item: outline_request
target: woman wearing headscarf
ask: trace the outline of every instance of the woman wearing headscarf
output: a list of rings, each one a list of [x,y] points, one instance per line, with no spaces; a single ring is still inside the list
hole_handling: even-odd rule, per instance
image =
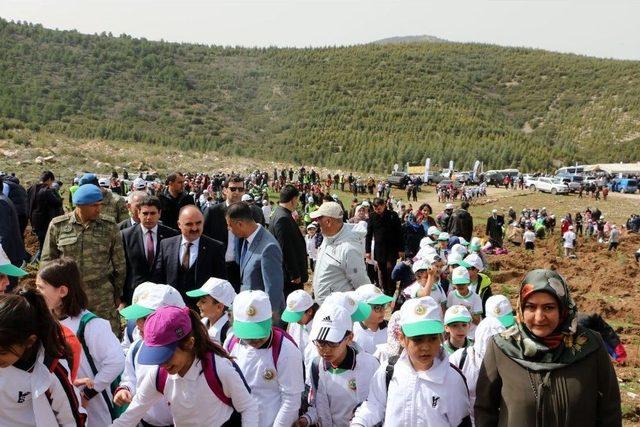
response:
[[[615,372],[601,338],[597,333],[579,326],[576,317],[577,311],[564,278],[554,271],[539,269],[528,272],[520,286],[518,304],[518,321],[515,327],[495,336],[489,345],[480,370],[476,388],[475,421],[477,427],[494,426],[542,427],[589,426],[621,426],[620,394]]]
[[[405,253],[416,254],[420,248],[420,242],[425,235],[425,231],[421,224],[418,223],[413,213],[408,213],[405,217],[406,221],[402,224],[403,236],[403,249]]]

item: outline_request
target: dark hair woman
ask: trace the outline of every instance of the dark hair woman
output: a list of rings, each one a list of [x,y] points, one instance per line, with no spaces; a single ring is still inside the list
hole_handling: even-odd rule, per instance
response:
[[[555,271],[539,269],[530,271],[523,279],[519,293],[517,326],[495,336],[489,345],[480,370],[476,391],[475,422],[477,427],[496,426],[621,426],[620,394],[615,372],[601,338],[597,333],[579,326],[576,317],[577,309],[570,295],[566,280]]]

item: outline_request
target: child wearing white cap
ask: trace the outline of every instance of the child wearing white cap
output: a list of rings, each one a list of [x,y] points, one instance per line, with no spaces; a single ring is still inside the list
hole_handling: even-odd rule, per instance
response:
[[[291,337],[283,330],[272,326],[272,309],[269,297],[264,291],[257,290],[240,292],[233,301],[233,335],[226,338],[225,347],[242,371],[254,397],[258,403],[260,418],[259,427],[279,426],[290,427],[297,419],[301,401],[301,395],[304,389],[302,354]]]
[[[231,327],[229,312],[233,303],[236,293],[231,283],[226,280],[212,277],[204,283],[201,288],[186,292],[186,295],[192,298],[198,298],[197,305],[204,324],[211,339],[221,344],[225,341]]]
[[[325,301],[318,311],[310,337],[320,356],[314,358],[307,370],[307,378],[311,388],[308,411],[298,421],[294,426],[301,427],[312,425],[333,426],[348,426],[354,410],[366,399],[369,391],[369,384],[374,373],[379,368],[379,363],[372,355],[358,350],[351,345],[353,337],[352,328],[353,323],[349,312],[342,306]]]
[[[473,339],[476,326],[481,321],[482,309],[482,301],[478,295],[469,289],[470,279],[468,269],[462,266],[458,266],[451,272],[451,284],[456,288],[450,291],[447,300],[447,307],[451,307],[455,305],[461,305],[467,308],[471,314],[472,320],[468,336],[469,338]]]
[[[429,296],[435,300],[442,308],[443,312],[446,307],[447,297],[440,283],[440,272],[443,264],[438,254],[432,253],[426,257],[415,262],[413,268],[416,279],[414,283],[405,289],[403,293],[406,298],[416,298]]]
[[[156,366],[140,364],[138,360],[140,348],[143,342],[142,337],[144,333],[144,324],[147,317],[161,307],[169,306],[186,307],[179,291],[168,285],[145,282],[137,286],[134,291],[131,305],[121,310],[120,314],[128,321],[132,321],[136,326],[137,337],[126,352],[125,367],[114,395],[114,404],[119,407],[130,404],[143,379],[149,372],[158,370]],[[171,411],[167,402],[163,397],[153,404],[142,419],[147,425],[156,426],[166,426],[173,423]]]
[[[444,321],[446,336],[443,347],[449,356],[459,349],[467,347],[473,344],[473,341],[467,337],[472,319],[471,315],[467,308],[461,305],[455,305],[448,308],[445,313]]]
[[[448,244],[450,235],[446,232],[443,232],[438,235],[437,241],[438,239],[438,245],[437,247],[438,253],[442,259],[446,262],[448,258],[450,251],[448,248]]]
[[[311,271],[314,271],[315,263],[317,259],[318,249],[319,245],[317,244],[318,240],[317,231],[318,226],[314,221],[308,225],[306,229],[305,242],[307,254],[309,259],[309,263]]]
[[[304,290],[295,290],[287,297],[286,304],[286,308],[283,312],[281,318],[283,321],[288,323],[287,331],[304,355],[305,366],[308,366],[314,354],[310,349],[310,345],[309,334],[312,328],[314,317],[319,307],[313,300],[310,294]]]
[[[367,319],[363,321],[355,323],[353,328],[354,340],[365,352],[372,354],[375,352],[377,345],[385,343],[387,339],[387,323],[384,319],[386,307],[393,301],[393,298],[383,293],[379,288],[372,284],[361,285],[355,292],[355,295],[358,300],[371,306],[371,312]]]
[[[449,364],[447,355],[441,346],[444,329],[441,310],[438,304],[429,297],[410,299],[400,309],[401,340],[405,349],[399,358],[383,363],[373,376],[368,398],[357,410],[350,426],[373,426],[382,423],[386,426],[451,426],[468,425],[469,407],[468,392],[463,375]]]
[[[484,269],[484,265],[482,260],[478,254],[473,253],[465,257],[464,261],[468,269],[470,280],[469,289],[479,295],[482,302],[483,312],[484,317],[486,302],[492,295],[492,291],[491,287],[492,281],[486,274],[482,273]]]

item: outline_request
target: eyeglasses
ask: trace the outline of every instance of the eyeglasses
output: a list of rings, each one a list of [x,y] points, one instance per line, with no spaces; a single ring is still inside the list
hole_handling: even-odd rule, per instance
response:
[[[384,312],[384,311],[386,308],[387,304],[377,305],[370,304],[372,310],[379,313],[380,312]]]
[[[340,342],[333,342],[321,340],[314,340],[313,343],[319,348],[337,348],[342,343],[342,339]]]
[[[233,192],[240,191],[238,192],[243,192],[245,190],[244,187],[227,187],[229,191]]]

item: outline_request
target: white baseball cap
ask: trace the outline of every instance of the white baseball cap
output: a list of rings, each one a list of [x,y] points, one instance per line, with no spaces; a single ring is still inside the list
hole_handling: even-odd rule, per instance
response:
[[[241,201],[245,202],[252,201],[253,199],[253,197],[249,194],[246,193],[242,195],[241,200]]]
[[[509,300],[503,295],[493,295],[487,299],[485,307],[485,313],[487,317],[495,317],[507,328],[511,327],[515,323],[515,319],[512,306]]]
[[[337,202],[324,202],[319,208],[310,214],[311,219],[316,219],[324,216],[333,218],[342,219],[343,217],[343,210]]]
[[[231,283],[226,280],[213,277],[210,277],[200,288],[186,292],[186,295],[190,297],[197,298],[208,295],[222,303],[227,307],[231,307],[236,296],[236,293]]]
[[[106,178],[100,178],[98,181],[100,187],[108,187],[109,185],[109,180]]]
[[[414,256],[414,260],[423,259],[430,255],[431,254],[437,254],[437,253],[436,249],[432,246],[426,246],[420,249],[419,249],[418,253]]]
[[[445,206],[445,210],[450,210],[454,209],[454,205],[451,203],[447,203]]]
[[[436,236],[440,235],[441,231],[435,226],[430,226],[427,231],[427,235],[429,236],[432,235],[436,235]]]
[[[28,273],[22,269],[13,265],[10,261],[0,243],[0,273],[8,276],[17,277],[21,277],[27,275]]]
[[[127,320],[135,320],[149,315],[161,307],[168,306],[173,306],[181,308],[186,307],[183,299],[178,290],[166,284],[158,284],[150,282],[144,282],[135,287],[132,299],[133,304],[120,310],[120,314]]]
[[[342,342],[347,332],[353,330],[353,322],[349,313],[345,308],[339,305],[329,304],[325,301],[316,314],[312,328],[309,337],[310,341],[326,341],[336,343]]]
[[[410,337],[426,335],[440,334],[444,332],[444,326],[442,320],[442,310],[440,305],[432,298],[428,296],[426,297],[410,299],[404,303],[400,311],[400,319],[399,323],[402,331],[405,336]]]
[[[451,252],[448,257],[447,260],[447,265],[454,266],[461,266],[467,268],[470,266],[466,263],[463,258],[464,258],[463,254],[462,254],[458,252]]]
[[[470,279],[468,271],[464,266],[457,266],[452,272],[452,285],[467,285],[470,283]]]
[[[314,222],[310,223],[307,227],[307,229],[312,229],[310,228],[317,229],[317,224]]]
[[[497,209],[492,209],[492,214],[495,213],[499,212],[498,211]]]
[[[470,323],[472,320],[472,316],[466,307],[461,305],[453,305],[446,310],[444,317],[444,324],[447,325],[458,322]]]
[[[450,237],[449,233],[445,232],[441,232],[438,236],[438,240],[441,241],[448,241]]]
[[[266,338],[271,334],[272,320],[272,309],[269,297],[264,291],[258,290],[247,290],[239,293],[235,298],[233,304],[233,329],[236,336],[241,339],[259,339]]]
[[[377,287],[373,284],[365,284],[357,288],[355,292],[359,300],[366,303],[370,305],[382,305],[387,304],[393,301],[393,298],[383,293],[381,289]]]
[[[142,190],[146,189],[146,183],[143,178],[137,177],[139,178],[135,178],[132,185],[134,190]]]
[[[422,248],[434,245],[435,243],[430,237],[426,236],[420,240],[419,247]]]
[[[481,239],[478,237],[473,237],[471,240],[470,244],[469,249],[470,250],[475,252],[480,250],[481,248]]]
[[[281,317],[283,321],[290,323],[295,323],[301,320],[306,310],[313,306],[313,300],[310,294],[304,290],[298,289],[289,294],[286,300],[286,308],[283,312]]]
[[[472,267],[473,267],[480,272],[484,270],[484,264],[480,256],[475,253],[471,253],[466,258],[465,256],[464,261],[467,265],[467,268]]]
[[[352,320],[360,322],[366,320],[369,316],[372,310],[368,304],[361,302],[354,292],[334,292],[325,299],[323,304],[338,305],[346,309],[350,315]]]
[[[470,244],[465,238],[458,236],[459,241],[459,245],[460,244],[466,247],[467,246],[471,245]]]
[[[458,253],[463,256],[465,256],[468,252],[467,248],[461,244],[457,243],[452,246],[451,250],[452,254],[453,252]]]

